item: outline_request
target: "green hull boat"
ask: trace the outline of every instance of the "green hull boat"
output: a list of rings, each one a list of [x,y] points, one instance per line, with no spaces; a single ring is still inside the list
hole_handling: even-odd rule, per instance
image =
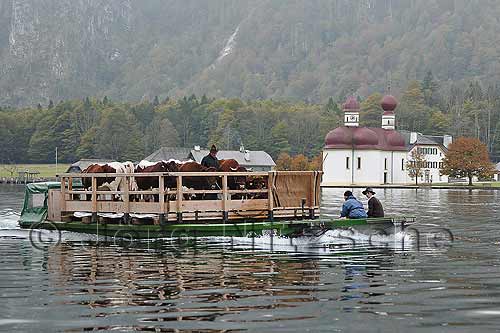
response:
[[[49,220],[49,191],[59,189],[61,185],[57,182],[30,184],[26,186],[24,205],[19,222],[21,228],[65,231],[115,237],[124,237],[138,239],[218,236],[239,237],[258,237],[266,235],[271,235],[279,237],[297,237],[305,235],[320,235],[329,230],[353,228],[362,233],[388,235],[403,230],[414,222],[414,218],[400,218],[390,217],[384,218],[342,219],[306,218],[306,216],[298,216],[294,218],[270,218],[235,220],[185,221],[166,221],[162,223],[153,223],[153,220],[144,220],[141,224],[125,223],[123,218],[107,219],[97,218],[93,222],[72,217],[66,221]],[[126,221],[134,222],[133,218]]]

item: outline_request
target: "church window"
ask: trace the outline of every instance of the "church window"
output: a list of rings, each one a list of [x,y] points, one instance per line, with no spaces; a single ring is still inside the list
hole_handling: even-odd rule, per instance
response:
[[[404,171],[404,165],[405,161],[404,158],[400,161],[402,162],[401,165],[401,170]]]
[[[349,157],[346,157],[346,169],[349,169],[350,168]]]
[[[360,169],[361,169],[361,157],[358,157],[357,160],[357,168]]]
[[[385,158],[384,163],[384,170],[387,170],[387,158]]]

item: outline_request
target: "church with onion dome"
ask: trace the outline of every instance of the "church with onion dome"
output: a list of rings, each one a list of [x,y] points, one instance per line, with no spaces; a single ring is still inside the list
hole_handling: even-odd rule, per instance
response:
[[[328,133],[325,138],[325,145],[323,151],[323,176],[322,185],[365,185],[388,184],[404,184],[410,181],[405,166],[408,156],[408,149],[403,135],[395,129],[395,110],[397,106],[397,101],[392,95],[385,95],[381,101],[381,106],[383,110],[381,127],[359,127],[360,113],[360,104],[354,96],[349,97],[343,105],[344,117],[344,126],[336,128]]]

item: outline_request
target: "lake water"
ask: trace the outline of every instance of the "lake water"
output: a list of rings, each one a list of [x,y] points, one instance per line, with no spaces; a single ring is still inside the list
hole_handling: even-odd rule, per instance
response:
[[[255,246],[247,239],[206,238],[191,242],[172,240],[154,243],[139,243],[128,246],[114,242],[95,242],[95,238],[63,232],[62,242],[31,245],[28,231],[18,229],[16,223],[22,203],[23,187],[0,186],[0,297],[2,301],[0,316],[0,331],[13,332],[34,331],[38,332],[117,331],[195,331],[218,332],[245,331],[372,331],[376,332],[423,331],[464,331],[497,330],[500,326],[500,230],[498,205],[500,192],[475,190],[379,190],[377,194],[389,215],[413,215],[418,217],[418,223],[411,239],[403,234],[380,236],[373,243],[367,235],[355,234],[356,244],[345,243],[340,232],[331,231],[315,240],[298,238],[292,246],[286,239],[275,239],[272,249],[265,238],[257,240]],[[343,189],[325,189],[322,196],[325,215],[337,216]]]

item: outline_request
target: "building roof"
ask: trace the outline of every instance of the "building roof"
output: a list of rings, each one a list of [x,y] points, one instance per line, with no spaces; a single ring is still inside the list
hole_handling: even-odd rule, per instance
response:
[[[173,159],[181,161],[192,159],[200,163],[203,158],[204,157],[209,154],[209,150],[205,149],[194,149],[178,147],[162,147],[143,159],[145,160],[154,162]],[[219,150],[217,156],[220,159],[235,159],[240,165],[247,166],[267,166],[272,167],[276,165],[271,156],[264,151],[253,151],[243,150],[245,152],[237,151]]]
[[[330,131],[325,138],[325,148],[330,149],[369,149],[389,151],[407,151],[404,138],[398,131],[372,127],[349,127],[343,126]]]
[[[444,137],[442,136],[435,136],[423,135],[419,133],[417,135],[417,139],[413,144],[409,144],[409,140],[408,143],[408,148],[409,152],[414,147],[418,145],[437,146],[445,153],[449,150],[444,146]]]
[[[271,156],[267,153],[263,151],[251,151],[245,150],[244,152],[238,151],[234,151],[220,150],[217,154],[217,159],[235,159],[240,165],[245,166],[266,166],[273,167],[276,165]],[[195,150],[191,150],[191,155],[195,161],[200,162],[205,156],[209,154],[209,150]]]
[[[411,134],[412,132],[405,130],[401,130],[400,132],[404,138],[405,139],[405,143],[408,149],[409,150],[415,146],[416,145],[439,145],[446,153],[447,149],[444,144],[445,140],[445,136],[431,135],[424,135],[420,133],[416,133],[417,135],[417,141],[411,144],[410,142],[411,140]]]
[[[143,159],[145,160],[155,162],[173,159],[181,161],[190,160],[190,154],[191,150],[189,148],[177,147],[162,147],[148,156]]]
[[[419,134],[418,133],[416,142],[413,143],[413,145],[440,145],[440,144],[429,137],[424,135]]]
[[[84,170],[93,164],[99,163],[103,164],[110,163],[114,162],[114,160],[106,159],[82,159],[74,163],[68,168],[67,172],[71,172],[80,171]]]

